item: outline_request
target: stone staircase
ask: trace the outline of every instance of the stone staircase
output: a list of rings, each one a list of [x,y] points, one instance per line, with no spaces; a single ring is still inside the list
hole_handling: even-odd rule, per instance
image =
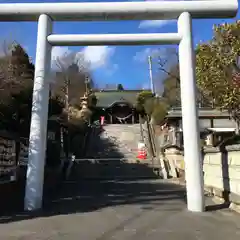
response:
[[[81,159],[77,161],[77,173],[78,177],[90,179],[124,179],[149,178],[156,177],[150,165],[151,161],[143,160],[140,164],[137,158],[137,146],[140,139],[140,128],[139,124],[127,125],[129,124],[114,124],[110,125],[103,126],[102,132],[100,129],[95,129],[90,140],[86,157],[86,159]]]
[[[88,152],[88,156],[94,158],[126,158],[124,159],[136,158],[137,152],[137,145],[140,138],[140,130],[138,124],[130,125],[117,124],[108,125],[104,126],[103,131],[99,134],[93,134],[90,149]]]

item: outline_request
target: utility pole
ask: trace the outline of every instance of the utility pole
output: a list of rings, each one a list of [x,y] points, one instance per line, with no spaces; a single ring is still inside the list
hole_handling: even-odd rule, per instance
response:
[[[70,83],[68,73],[67,73],[65,77],[66,77],[65,82],[65,106],[67,113],[67,121],[69,121],[69,111],[68,113],[69,109],[69,85]]]
[[[70,81],[69,76],[69,72],[68,69],[66,73],[65,71],[65,107],[67,115],[67,151],[65,156],[66,156],[65,160],[67,165],[69,158],[69,150],[70,144],[69,139],[70,141],[69,130],[69,122],[70,118],[69,113],[69,87]]]
[[[89,87],[88,89],[89,85],[89,81],[90,82],[89,78],[88,74],[85,78],[85,91],[87,95],[89,92]]]
[[[152,93],[155,94],[155,90],[154,85],[152,73],[152,57],[150,56],[148,56],[148,60],[149,70],[149,75],[150,79],[151,89]]]

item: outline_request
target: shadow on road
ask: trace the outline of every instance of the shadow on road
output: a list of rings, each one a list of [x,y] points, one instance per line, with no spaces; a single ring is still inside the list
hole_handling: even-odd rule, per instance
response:
[[[101,138],[101,134],[94,135],[94,144],[89,148],[89,152],[94,154],[87,157],[93,157],[96,150],[98,158],[111,157],[111,160],[99,160],[90,161],[84,160],[74,164],[69,179],[66,181],[58,182],[54,191],[44,191],[44,205],[42,210],[37,212],[31,213],[23,211],[23,201],[24,193],[22,189],[20,196],[16,196],[15,201],[19,200],[17,209],[14,203],[9,202],[8,209],[0,205],[0,223],[6,223],[41,217],[46,217],[60,215],[64,215],[97,211],[107,207],[112,207],[122,205],[138,205],[145,209],[153,209],[160,204],[166,204],[170,206],[168,211],[180,211],[184,208],[186,200],[184,187],[162,181],[159,177],[155,175],[153,171],[149,165],[134,163],[128,163],[118,159],[126,157],[118,149],[114,143]],[[21,207],[18,206],[20,201]]]
[[[176,185],[165,183],[164,184],[158,181],[140,180],[83,180],[67,182],[63,183],[59,192],[50,198],[46,199],[45,200],[44,208],[40,211],[34,213],[22,212],[7,214],[0,217],[0,223],[5,223],[45,216],[44,217],[59,215],[63,215],[96,211],[106,207],[113,207],[117,205],[131,204],[138,205],[140,204],[143,208],[152,209],[159,204],[163,204],[167,201],[185,201],[185,193],[184,189]],[[181,209],[182,206],[173,205],[171,210]]]

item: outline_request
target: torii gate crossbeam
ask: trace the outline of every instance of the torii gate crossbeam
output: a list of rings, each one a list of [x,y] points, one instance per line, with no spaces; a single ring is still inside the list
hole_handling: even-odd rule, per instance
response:
[[[0,4],[0,21],[38,21],[38,17],[42,14],[49,15],[53,21],[97,21],[104,20],[102,21],[111,20],[138,20],[171,19],[177,19],[182,12],[189,12],[193,18],[227,18],[235,17],[238,7],[238,0],[215,0],[203,1],[199,0],[197,1],[165,1],[157,2],[159,1],[141,2],[91,2],[73,3],[69,2],[65,3],[20,3]]]
[[[192,35],[192,18],[231,18],[236,16],[238,9],[238,0],[212,0],[208,1],[193,1],[133,2],[69,3],[22,3],[0,4],[0,21],[38,21],[37,47],[36,54],[35,70],[31,124],[29,142],[29,156],[26,187],[25,198],[25,209],[30,211],[41,208],[42,204],[42,199],[47,131],[48,111],[49,83],[47,79],[50,70],[51,60],[51,50],[52,46],[61,45],[132,45],[155,44],[174,44],[179,43],[179,62],[181,85],[182,119],[183,124],[184,146],[184,154],[187,189],[187,202],[188,210],[196,212],[200,212],[204,211],[203,177],[202,168],[202,157],[200,152],[198,115],[196,104],[196,91],[194,53]],[[52,21],[61,21],[118,20],[142,20],[144,19],[150,20],[163,19],[178,19],[178,33],[152,34],[133,34],[79,35],[58,35],[52,34]]]

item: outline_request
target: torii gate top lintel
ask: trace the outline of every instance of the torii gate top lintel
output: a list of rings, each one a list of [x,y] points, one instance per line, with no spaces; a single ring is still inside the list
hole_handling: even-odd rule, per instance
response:
[[[0,4],[0,21],[38,21],[39,16],[42,14],[47,14],[55,21],[76,21],[123,20],[142,20],[146,19],[150,20],[165,19],[177,19],[182,12],[189,12],[193,18],[231,18],[236,16],[238,9],[238,0],[232,0],[227,1],[223,0],[215,0],[203,1],[197,0],[199,1],[163,1],[159,2],[155,1],[143,2],[102,2],[60,3],[20,3]]]

